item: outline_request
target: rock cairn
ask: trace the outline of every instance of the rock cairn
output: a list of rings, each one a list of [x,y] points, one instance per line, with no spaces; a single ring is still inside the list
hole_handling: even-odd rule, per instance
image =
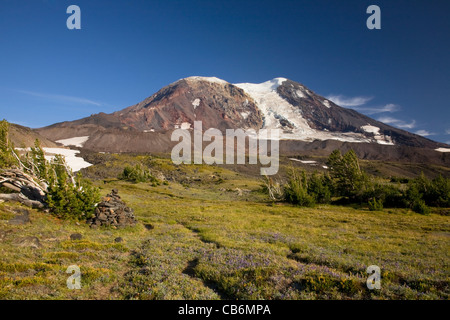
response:
[[[137,223],[136,219],[131,208],[127,207],[124,201],[123,202],[118,194],[117,189],[113,189],[112,192],[102,199],[104,200],[98,204],[93,218],[88,219],[87,223],[93,228],[104,226],[120,227],[133,226]]]

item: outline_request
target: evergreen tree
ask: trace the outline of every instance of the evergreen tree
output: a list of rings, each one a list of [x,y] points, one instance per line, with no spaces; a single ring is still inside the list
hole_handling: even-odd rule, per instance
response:
[[[364,191],[364,189],[368,183],[368,178],[360,168],[358,157],[354,151],[350,149],[343,157],[339,150],[334,150],[328,158],[327,165],[330,169],[330,174],[333,181],[334,191],[337,195],[351,198],[355,198]]]
[[[301,174],[296,170],[292,169],[290,174],[291,178],[284,188],[285,200],[296,205],[310,207],[314,206],[315,202],[313,197],[308,194],[308,182],[305,171],[301,171]]]
[[[431,181],[431,185],[425,197],[425,201],[431,206],[444,207],[450,207],[450,179],[446,178],[440,175]]]
[[[31,161],[31,170],[33,170],[35,175],[40,179],[43,180],[48,180],[48,171],[49,167],[45,158],[45,155],[40,143],[39,139],[35,139],[34,147],[31,147],[30,157],[29,162]]]
[[[10,127],[9,123],[5,120],[1,120],[3,121],[0,121],[0,167],[5,168],[13,166],[17,162],[12,154],[13,151],[14,153],[14,147],[9,138],[9,131]]]
[[[67,166],[63,157],[58,155],[57,154],[51,165],[49,177],[49,184],[47,198],[47,204],[54,214],[61,218],[78,220],[90,218],[94,212],[95,208],[95,204],[99,202],[100,198],[99,190],[93,186],[89,181],[82,179],[79,174],[74,180],[71,176],[71,172],[67,170]]]
[[[100,194],[98,188],[94,187],[89,181],[82,179],[81,175],[77,175],[74,179],[72,172],[67,165],[63,156],[57,154],[51,163],[46,161],[44,152],[40,144],[39,140],[36,140],[34,146],[24,159],[19,162],[13,155],[14,148],[8,137],[9,125],[7,121],[4,120],[0,122],[0,166],[4,168],[16,164],[20,164],[22,170],[27,170],[36,180],[40,180],[48,186],[45,200],[52,213],[62,218],[79,220],[82,219],[90,218],[94,212],[96,203],[100,201]],[[22,161],[27,164],[22,165]]]
[[[330,192],[331,181],[327,175],[322,175],[317,172],[314,172],[309,179],[308,184],[308,193],[314,198],[315,202],[323,204],[331,202],[331,190]]]

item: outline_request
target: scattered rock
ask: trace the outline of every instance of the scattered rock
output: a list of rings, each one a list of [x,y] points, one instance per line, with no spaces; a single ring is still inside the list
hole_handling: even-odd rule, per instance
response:
[[[237,194],[239,196],[243,196],[245,192],[247,194],[251,192],[250,190],[246,189],[235,188],[234,190]]]
[[[152,224],[144,224],[144,226],[147,230],[151,230],[155,228],[154,227]]]
[[[87,223],[90,224],[91,228],[96,228],[100,226],[110,226],[114,229],[118,227],[134,226],[137,222],[132,209],[126,206],[125,202],[121,200],[117,189],[113,189],[111,193],[104,197],[103,201],[98,204],[95,213],[94,217],[87,220]]]
[[[13,218],[9,220],[9,224],[18,225],[23,225],[27,223],[30,223],[31,221],[29,217],[30,213],[27,209],[16,209],[15,212],[20,214],[18,215],[17,215]]]
[[[20,238],[16,240],[14,244],[20,247],[29,247],[38,249],[42,247],[42,246],[39,239],[37,237],[33,236],[27,236],[29,237]]]
[[[114,241],[118,243],[123,242],[123,238],[119,237],[115,238]]]
[[[71,234],[70,237],[71,240],[80,240],[84,237],[79,233],[73,233],[75,234]]]
[[[7,235],[13,231],[9,230],[0,230],[0,242],[4,241]]]
[[[161,181],[165,181],[167,180],[163,173],[159,172],[158,171],[155,175],[156,178]]]

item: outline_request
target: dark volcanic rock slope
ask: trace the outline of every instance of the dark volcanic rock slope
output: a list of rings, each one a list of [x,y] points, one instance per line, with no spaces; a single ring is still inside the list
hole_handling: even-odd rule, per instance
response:
[[[354,110],[341,107],[323,97],[316,94],[308,89],[303,85],[290,80],[286,80],[277,88],[277,92],[280,96],[291,104],[299,107],[302,111],[302,116],[306,118],[311,128],[321,131],[325,130],[330,132],[355,133],[360,133],[370,138],[375,136],[367,126],[371,126],[379,129],[378,136],[384,138],[377,141],[380,144],[388,144],[406,146],[428,148],[435,148],[442,145],[426,138],[382,123],[364,115]]]

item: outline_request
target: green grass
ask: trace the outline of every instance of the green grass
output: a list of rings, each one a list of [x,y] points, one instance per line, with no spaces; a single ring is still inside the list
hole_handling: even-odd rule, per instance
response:
[[[31,210],[32,223],[21,226],[7,224],[11,216],[11,203],[0,203],[0,231],[10,231],[0,242],[0,299],[449,299],[450,225],[448,216],[435,214],[423,216],[404,209],[387,209],[372,212],[367,208],[356,208],[326,205],[313,208],[302,208],[280,203],[272,203],[259,191],[260,180],[222,167],[198,166],[174,166],[165,158],[143,158],[168,177],[175,177],[177,182],[171,180],[168,185],[152,186],[147,183],[130,183],[113,179],[95,181],[105,196],[112,188],[117,188],[123,200],[134,209],[139,222],[136,227],[121,229],[102,228],[94,230],[83,224],[61,221],[48,214]],[[366,267],[376,265],[382,269],[381,290],[368,290],[366,286]],[[66,286],[66,268],[71,265],[80,265],[82,290],[69,290]],[[17,247],[13,239],[34,235],[39,238],[43,247],[39,249]],[[69,240],[72,233],[81,233],[84,239],[77,241]],[[148,231],[143,224],[151,224],[154,228]],[[125,241],[117,243],[113,240],[120,236]],[[124,162],[132,164],[132,156]]]

